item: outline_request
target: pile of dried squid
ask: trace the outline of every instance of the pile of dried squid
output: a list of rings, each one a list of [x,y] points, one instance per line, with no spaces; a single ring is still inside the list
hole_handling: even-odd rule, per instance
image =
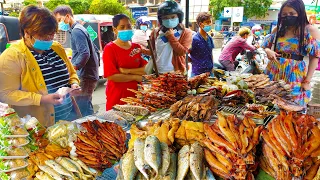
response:
[[[118,124],[106,122],[102,123],[97,120],[92,121],[88,121],[81,124],[88,132],[82,132],[77,135],[77,139],[74,143],[76,150],[77,158],[84,162],[87,165],[93,168],[102,169],[112,166],[112,161],[116,161],[120,159],[127,149],[125,144],[126,140],[126,133]]]
[[[221,112],[217,111],[218,120],[212,125],[205,123],[204,126],[204,131],[207,137],[201,141],[206,147],[204,150],[205,158],[208,164],[211,171],[217,175],[225,179],[254,179],[252,172],[256,170],[258,164],[257,163],[255,157],[256,146],[259,142],[259,138],[260,134],[263,129],[263,126],[257,126],[252,119],[246,117],[242,120],[240,120],[234,115],[224,116]]]
[[[320,159],[317,158],[320,156],[320,123],[312,116],[299,114],[291,112],[287,113],[283,111],[279,115],[269,123],[266,129],[262,131],[263,145],[263,154],[260,158],[261,164],[261,168],[276,179],[298,179],[311,180],[315,178],[320,165]]]

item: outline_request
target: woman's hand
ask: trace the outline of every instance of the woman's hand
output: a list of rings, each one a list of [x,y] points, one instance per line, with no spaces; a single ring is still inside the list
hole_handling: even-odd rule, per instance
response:
[[[306,91],[311,89],[311,87],[310,83],[304,82],[302,82],[301,87]]]
[[[130,69],[123,68],[119,68],[120,73],[125,74],[130,74]]]
[[[49,104],[56,105],[61,104],[61,103],[60,99],[63,98],[62,96],[56,93],[53,94],[43,95],[42,94],[41,101],[40,100],[41,104]]]
[[[277,57],[281,56],[281,55],[275,52],[270,49],[265,49],[265,51],[269,60],[273,61],[277,60]]]
[[[81,87],[77,84],[75,83],[71,85],[71,89],[73,90],[70,91],[70,95],[73,96],[80,96],[82,92],[81,89]]]
[[[174,35],[174,30],[170,28],[170,30],[169,28],[165,34],[166,38],[167,37],[171,35]]]
[[[142,75],[134,75],[134,77],[135,81],[140,82],[142,81]]]

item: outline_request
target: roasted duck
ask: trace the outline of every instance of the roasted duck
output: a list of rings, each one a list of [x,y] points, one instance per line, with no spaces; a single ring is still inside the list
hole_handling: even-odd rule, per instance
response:
[[[203,85],[207,83],[209,75],[211,74],[208,73],[204,73],[193,77],[188,80],[189,85],[191,89],[196,89],[201,85]]]
[[[299,105],[293,102],[283,99],[280,97],[276,95],[272,95],[274,94],[270,95],[270,97],[274,98],[273,103],[274,104],[279,105],[277,106],[281,109],[283,109],[287,111],[293,111],[298,112],[303,110],[304,108],[303,106],[299,106]]]
[[[218,100],[212,95],[206,94],[202,95],[194,96],[188,96],[172,105],[170,108],[172,117],[176,117],[184,120],[201,121],[209,121],[214,113],[217,109],[218,104]]]
[[[229,106],[233,107],[241,105],[244,105],[250,102],[252,99],[248,94],[246,91],[242,90],[236,90],[228,93],[222,98],[222,105]]]

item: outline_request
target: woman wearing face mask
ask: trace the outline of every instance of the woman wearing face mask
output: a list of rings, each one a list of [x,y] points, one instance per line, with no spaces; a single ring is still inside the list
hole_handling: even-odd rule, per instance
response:
[[[150,36],[150,39],[153,47],[155,47],[156,62],[158,69],[159,73],[164,73],[174,71],[179,71],[183,73],[187,72],[186,64],[185,60],[186,54],[191,46],[192,40],[192,31],[189,29],[184,27],[182,23],[184,15],[179,5],[174,1],[165,1],[159,6],[158,11],[158,20],[161,27],[153,30]]]
[[[252,44],[253,45],[257,44],[260,38],[261,33],[261,29],[262,29],[260,25],[256,25],[252,27],[252,38],[250,37],[248,38],[248,42]]]
[[[214,47],[213,41],[211,37],[207,34],[211,29],[212,21],[212,16],[208,13],[204,12],[200,12],[202,13],[199,13],[196,19],[199,27],[199,32],[198,32],[193,36],[192,47],[190,50],[190,56],[192,63],[192,76],[198,75],[204,73],[208,73],[212,74],[213,62],[212,54],[212,50]]]
[[[127,90],[130,89],[138,90],[138,82],[142,82],[142,75],[145,74],[144,68],[147,62],[141,58],[141,46],[137,44],[129,42],[132,38],[133,34],[132,26],[129,17],[123,14],[118,14],[113,17],[113,25],[114,31],[118,38],[115,41],[111,42],[105,46],[103,54],[104,68],[104,75],[108,80],[106,88],[106,97],[107,101],[106,105],[106,109],[109,110],[116,104],[125,104],[119,99],[129,97],[134,97],[135,95],[133,92]]]
[[[78,88],[79,80],[76,73],[65,52],[63,47],[58,43],[53,41],[54,36],[58,28],[58,24],[53,14],[48,9],[35,6],[27,6],[21,12],[19,19],[22,37],[20,41],[12,45],[1,54],[0,59],[0,101],[11,105],[21,117],[28,114],[37,118],[44,126],[50,126],[54,124],[55,120],[69,120],[72,108],[72,103],[69,95],[61,103],[62,97],[55,93],[59,88],[70,86],[73,88]]]
[[[149,38],[151,31],[150,32],[149,28],[151,25],[151,20],[150,22],[146,16],[141,16],[143,17],[139,17],[136,22],[136,29],[132,38],[132,42],[140,45],[144,48],[147,48],[148,45],[147,40],[149,40]]]
[[[262,46],[265,50],[270,61],[267,67],[266,72],[273,81],[283,80],[289,84],[290,84],[293,89],[292,93],[294,101],[303,106],[309,102],[311,94],[310,89],[310,82],[317,65],[320,54],[319,40],[320,38],[318,30],[309,24],[306,14],[304,4],[302,0],[287,0],[282,6],[279,13],[276,33],[272,34],[266,38]],[[306,62],[303,60],[304,56],[309,56],[309,64],[306,68]],[[274,47],[272,47],[274,43]]]
[[[227,71],[234,71],[237,66],[239,62],[235,60],[237,55],[244,50],[250,50],[252,51],[256,49],[256,46],[254,46],[248,43],[247,40],[250,34],[250,29],[249,29],[245,27],[244,28],[240,28],[238,35],[239,33],[239,35],[232,38],[223,49],[220,55],[219,60],[219,61],[224,67]]]

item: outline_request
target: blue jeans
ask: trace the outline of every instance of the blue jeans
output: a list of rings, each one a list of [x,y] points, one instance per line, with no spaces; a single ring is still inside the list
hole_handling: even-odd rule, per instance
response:
[[[82,93],[80,96],[76,96],[75,99],[83,117],[85,116],[92,115],[94,112],[92,102],[92,95],[96,86],[98,81],[97,80],[85,79],[80,79],[80,85]]]

